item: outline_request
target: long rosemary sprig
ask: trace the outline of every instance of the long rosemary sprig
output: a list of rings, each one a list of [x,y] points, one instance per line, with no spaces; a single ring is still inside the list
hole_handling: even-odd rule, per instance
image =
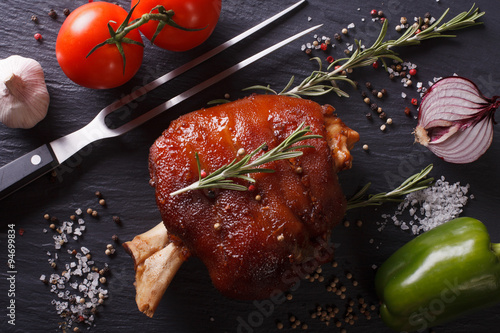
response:
[[[402,200],[402,196],[420,190],[424,189],[430,186],[434,180],[433,178],[426,178],[434,166],[430,164],[420,172],[411,176],[395,189],[389,192],[384,192],[368,196],[365,200],[364,198],[366,193],[371,184],[371,183],[366,184],[364,187],[348,200],[347,205],[347,210],[363,207],[370,206],[380,205],[386,202],[398,202]]]
[[[279,93],[267,86],[258,85],[246,88],[246,90],[253,89],[264,90],[275,94],[292,96],[296,97],[307,96],[318,96],[333,92],[340,96],[348,97],[348,94],[337,86],[337,81],[346,81],[354,85],[356,84],[347,77],[344,73],[358,67],[368,66],[379,60],[380,60],[387,69],[385,59],[392,59],[400,62],[404,61],[392,49],[396,47],[415,45],[419,45],[423,40],[441,37],[455,37],[455,35],[444,34],[445,32],[462,29],[483,23],[475,21],[486,13],[478,10],[474,4],[468,12],[462,12],[447,22],[441,23],[449,11],[449,8],[444,12],[440,18],[425,30],[419,31],[422,22],[411,26],[398,39],[384,41],[388,27],[388,21],[384,20],[381,30],[377,39],[370,48],[362,49],[360,40],[355,40],[355,50],[350,57],[338,59],[330,64],[325,72],[322,69],[321,59],[315,57],[311,59],[319,62],[319,70],[313,72],[298,85],[292,88],[294,77],[292,77],[284,89]]]
[[[302,123],[296,130],[277,146],[252,161],[249,161],[268,144],[264,143],[259,147],[250,153],[240,159],[236,158],[230,163],[220,168],[214,172],[202,178],[202,173],[198,153],[195,153],[198,169],[199,180],[186,187],[171,193],[170,195],[174,196],[181,193],[192,190],[210,188],[210,189],[217,188],[242,191],[249,190],[246,186],[234,183],[233,179],[237,178],[245,180],[253,183],[255,180],[247,175],[253,173],[271,173],[275,170],[263,168],[258,168],[258,166],[271,162],[279,160],[284,160],[301,156],[303,152],[297,150],[303,148],[312,147],[309,145],[300,145],[292,146],[296,143],[307,139],[322,138],[321,135],[307,134],[311,132],[310,127],[306,126]]]

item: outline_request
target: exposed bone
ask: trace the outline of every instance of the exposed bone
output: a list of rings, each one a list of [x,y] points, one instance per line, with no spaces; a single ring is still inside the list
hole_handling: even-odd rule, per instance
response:
[[[133,240],[123,244],[123,246],[133,259],[136,273],[135,279],[136,295],[136,302],[139,310],[148,316],[152,317],[164,293],[178,270],[186,258],[182,247],[173,243],[169,243],[168,232],[162,222],[151,229],[142,234],[135,236]]]
[[[122,244],[126,251],[130,254],[134,261],[134,266],[137,270],[137,266],[143,262],[149,257],[158,251],[162,249],[169,243],[168,234],[167,230],[162,222],[161,222],[153,228],[142,234],[135,236],[133,240]]]
[[[136,271],[136,302],[139,310],[148,316],[152,317],[162,297],[173,278],[185,259],[182,248],[174,243],[169,243],[166,247],[150,256],[137,266]]]

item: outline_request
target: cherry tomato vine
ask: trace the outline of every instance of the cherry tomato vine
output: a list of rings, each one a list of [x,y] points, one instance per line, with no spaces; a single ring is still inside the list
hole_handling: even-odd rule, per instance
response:
[[[214,29],[220,14],[221,0],[132,0],[131,8],[128,12],[118,5],[105,2],[90,2],[79,7],[68,15],[59,32],[56,44],[56,57],[63,71],[73,82],[86,87],[100,89],[114,88],[125,83],[135,75],[142,63],[144,48],[140,31],[155,45],[170,51],[185,51],[199,45],[209,37]]]

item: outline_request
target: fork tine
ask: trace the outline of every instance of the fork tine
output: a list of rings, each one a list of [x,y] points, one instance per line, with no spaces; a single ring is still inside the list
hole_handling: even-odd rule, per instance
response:
[[[271,46],[225,70],[172,98],[143,114],[116,129],[116,133],[120,132],[122,134],[134,128],[155,117],[170,108],[193,96],[197,93],[209,87],[250,64],[291,42],[302,36],[313,31],[322,26],[322,24],[310,28],[296,34],[278,43]]]
[[[138,98],[191,69],[211,58],[228,48],[268,25],[289,12],[303,4],[307,0],[301,0],[257,25],[236,36],[211,50],[205,53],[185,64],[169,72],[132,92],[107,106],[100,111],[104,117],[114,111]]]

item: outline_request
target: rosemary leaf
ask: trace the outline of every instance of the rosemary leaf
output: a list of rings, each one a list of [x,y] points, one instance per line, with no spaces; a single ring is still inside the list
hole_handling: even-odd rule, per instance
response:
[[[366,184],[363,188],[350,198],[347,203],[347,210],[363,207],[380,205],[386,202],[398,202],[402,200],[402,197],[410,193],[424,189],[430,186],[434,180],[433,178],[427,178],[427,176],[433,168],[433,164],[430,164],[420,172],[411,176],[395,189],[389,192],[384,192],[370,195],[365,199],[363,199],[371,184],[371,183]]]
[[[384,20],[380,33],[372,46],[366,49],[361,49],[361,41],[355,40],[355,49],[351,56],[347,58],[338,59],[330,64],[325,72],[322,69],[321,59],[315,57],[310,59],[318,62],[319,70],[312,72],[310,76],[304,79],[299,85],[291,88],[294,78],[291,79],[282,91],[278,93],[268,86],[254,86],[246,89],[255,89],[264,90],[274,94],[298,97],[305,96],[319,96],[334,92],[339,96],[343,96],[348,97],[348,94],[341,90],[335,85],[335,81],[348,80],[345,76],[339,75],[344,71],[360,67],[369,66],[375,62],[380,60],[387,69],[387,65],[384,59],[392,59],[400,62],[404,61],[391,48],[407,46],[418,45],[424,40],[434,38],[450,38],[456,36],[445,32],[457,30],[481,24],[483,23],[476,21],[485,14],[477,9],[474,4],[469,11],[460,13],[456,16],[447,22],[442,23],[449,10],[448,8],[431,26],[424,30],[417,32],[422,22],[415,26],[410,26],[397,40],[385,40],[388,28],[388,20]]]
[[[246,186],[234,183],[233,179],[238,178],[252,183],[256,181],[247,175],[253,173],[271,173],[275,171],[271,169],[258,168],[258,166],[271,162],[280,160],[284,160],[301,156],[303,152],[297,150],[312,147],[309,145],[301,145],[293,146],[294,144],[304,140],[310,139],[323,138],[319,135],[309,134],[311,131],[309,126],[305,126],[302,122],[295,131],[277,146],[250,162],[251,158],[260,152],[266,144],[265,142],[259,147],[239,160],[236,158],[230,163],[203,178],[201,175],[201,165],[198,153],[194,153],[198,169],[199,180],[186,187],[170,193],[171,197],[188,191],[200,189],[211,189],[216,188],[241,191],[249,190]]]

